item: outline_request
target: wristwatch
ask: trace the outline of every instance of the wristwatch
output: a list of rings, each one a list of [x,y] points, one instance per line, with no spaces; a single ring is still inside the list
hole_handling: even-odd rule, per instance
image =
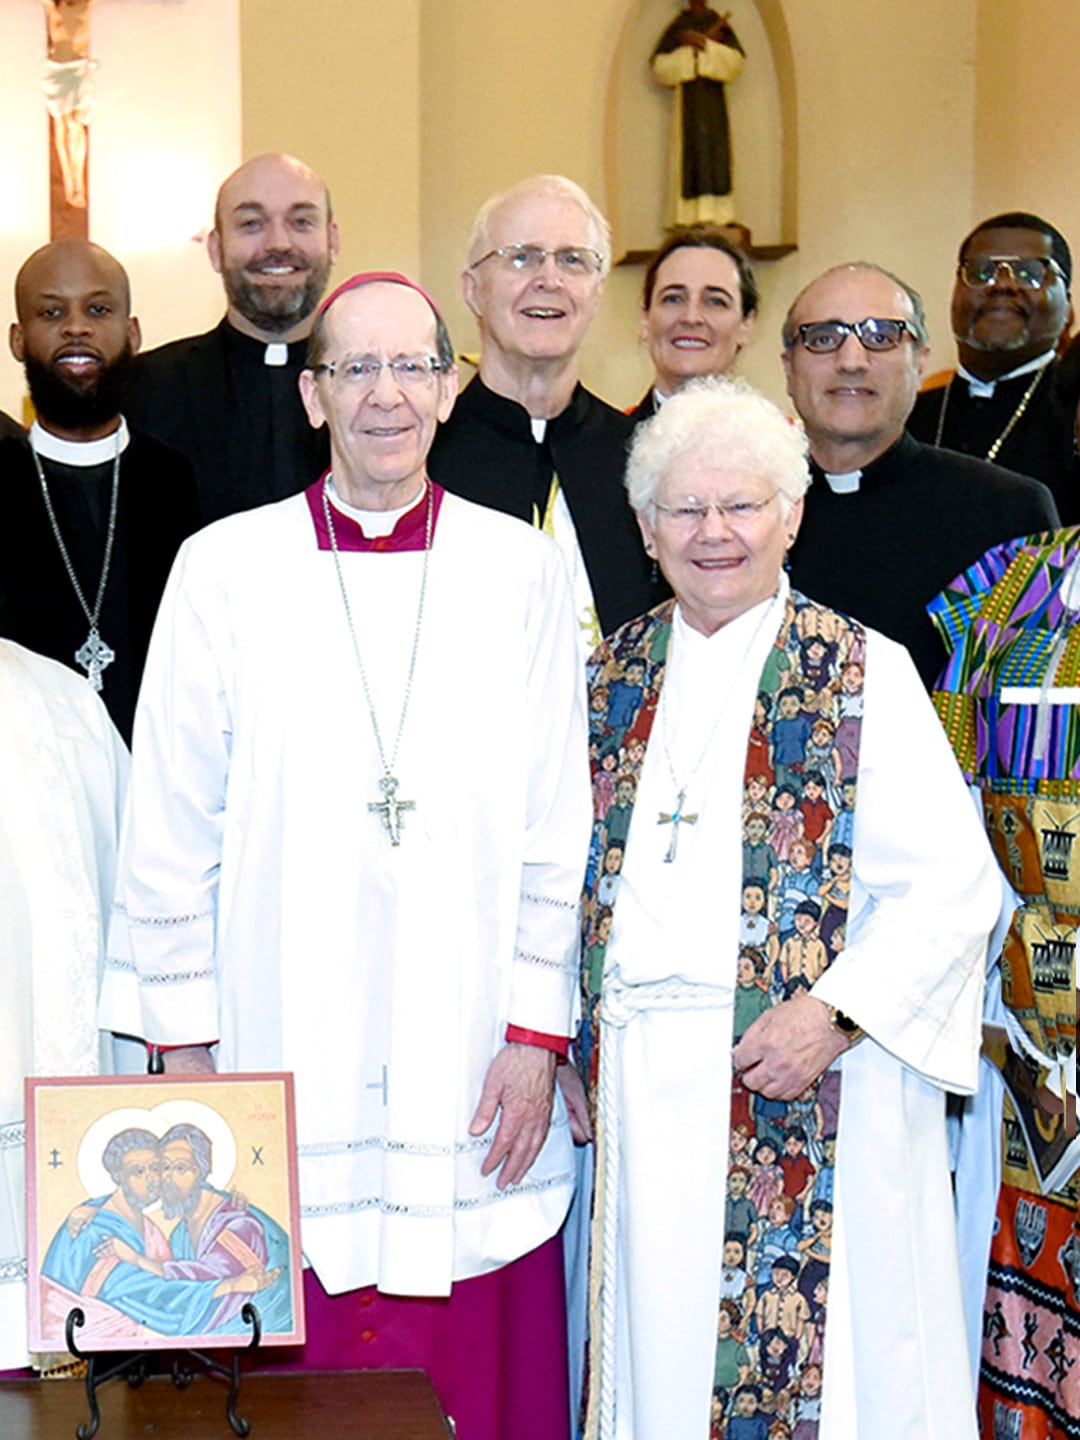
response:
[[[829,1025],[848,1041],[849,1048],[863,1038],[865,1032],[852,1018],[842,1011],[832,1006],[827,1006]]]

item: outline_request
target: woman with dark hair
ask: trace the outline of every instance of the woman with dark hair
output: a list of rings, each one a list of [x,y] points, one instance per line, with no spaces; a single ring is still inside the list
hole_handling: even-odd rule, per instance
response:
[[[631,414],[636,423],[651,417],[665,400],[690,379],[711,375],[726,375],[752,334],[759,298],[753,272],[744,254],[722,230],[706,226],[675,230],[653,256],[644,274],[641,338],[648,346],[654,369],[653,386]]]

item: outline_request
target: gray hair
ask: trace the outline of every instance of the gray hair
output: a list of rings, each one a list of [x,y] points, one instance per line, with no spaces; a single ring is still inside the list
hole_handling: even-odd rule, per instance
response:
[[[161,1138],[158,1144],[159,1151],[163,1151],[170,1143],[184,1141],[190,1146],[199,1174],[200,1183],[205,1182],[212,1168],[212,1148],[210,1139],[203,1130],[191,1123],[178,1123],[170,1128]]]
[[[663,404],[655,417],[638,427],[631,446],[625,481],[631,507],[640,514],[652,505],[664,475],[675,460],[687,454],[700,454],[724,466],[772,481],[788,500],[788,509],[805,493],[810,481],[805,432],[745,381],[709,376],[689,382]]]
[[[594,247],[602,256],[601,274],[606,274],[610,267],[611,229],[607,219],[582,187],[568,178],[557,174],[541,174],[524,179],[508,189],[489,197],[480,208],[474,221],[467,252],[469,266],[491,250],[490,226],[493,215],[507,201],[529,193],[553,195],[569,199],[582,209],[592,230]],[[531,237],[521,236],[519,240],[527,243]]]
[[[921,347],[929,344],[929,333],[923,300],[918,292],[900,277],[882,266],[869,262],[859,260],[832,267],[803,288],[794,299],[785,317],[782,330],[782,341],[785,350],[791,350],[795,344],[797,328],[794,323],[794,315],[802,299],[810,289],[825,277],[847,269],[855,269],[878,274],[896,285],[909,299],[912,309],[911,323],[916,343]]]
[[[123,1172],[122,1162],[125,1155],[134,1150],[149,1150],[156,1153],[158,1145],[158,1137],[148,1130],[134,1127],[120,1131],[110,1139],[102,1154],[102,1165],[116,1184],[120,1184]]]

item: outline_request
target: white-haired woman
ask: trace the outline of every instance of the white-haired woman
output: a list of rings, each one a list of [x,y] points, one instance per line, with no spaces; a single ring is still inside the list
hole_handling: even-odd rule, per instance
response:
[[[960,1299],[944,1134],[944,1090],[975,1086],[986,934],[997,915],[1000,889],[992,857],[939,724],[903,648],[789,590],[782,564],[799,526],[808,473],[803,432],[748,386],[707,379],[680,390],[635,437],[626,484],[647,545],[675,592],[675,600],[620,629],[591,660],[593,754],[619,751],[617,798],[597,825],[586,898],[587,939],[595,947],[603,925],[604,963],[586,966],[583,1052],[599,1126],[589,1433],[626,1440],[705,1440],[719,1420],[723,1436],[764,1436],[776,1420],[801,1440],[851,1440],[852,1436],[975,1440],[975,1421]],[[844,751],[845,808],[834,813],[806,756],[816,718],[842,714],[852,743]],[[742,803],[749,781],[760,798],[763,762],[770,799],[795,795],[810,846],[782,862],[768,843],[768,814]],[[719,1302],[737,1304],[750,1377],[728,1392],[714,1380]],[[778,1157],[791,1214],[781,1225],[757,1210],[748,1192],[759,1144]],[[844,891],[848,909],[822,944],[822,892]],[[858,697],[840,683],[853,656],[866,671]],[[733,1016],[754,1017],[733,1045]],[[811,1160],[802,1116],[817,1126]]]

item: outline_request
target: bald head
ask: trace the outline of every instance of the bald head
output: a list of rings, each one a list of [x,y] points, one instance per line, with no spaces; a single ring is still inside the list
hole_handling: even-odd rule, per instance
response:
[[[85,239],[68,237],[51,241],[32,253],[18,271],[15,283],[16,314],[20,323],[24,323],[34,297],[58,287],[69,288],[76,279],[91,286],[98,285],[122,303],[124,320],[130,315],[131,304],[129,279],[123,266],[105,249]]]
[[[915,290],[882,267],[860,262],[833,268],[807,286],[795,300],[785,320],[783,361],[789,394],[806,430],[812,458],[827,472],[842,474],[865,467],[901,437],[929,358],[922,304]],[[802,337],[802,327],[823,326],[828,332],[822,349],[817,336]],[[901,322],[899,327],[889,326],[887,335],[881,322]]]
[[[109,252],[83,239],[67,238],[51,242],[33,253],[18,271],[15,289],[17,319],[8,334],[13,355],[25,368],[30,392],[41,423],[56,434],[81,441],[112,433],[118,425],[126,371],[140,342],[139,322],[130,315],[130,288],[125,270]]]
[[[306,337],[338,251],[338,230],[332,219],[329,191],[324,181],[302,161],[283,153],[273,152],[252,158],[229,176],[218,193],[214,229],[207,244],[212,265],[222,276],[228,302],[228,319],[238,330],[257,339],[289,341]]]
[[[805,304],[819,289],[828,291],[834,278],[853,278],[857,272],[880,277],[891,284],[905,296],[917,343],[924,346],[929,344],[929,335],[923,302],[920,294],[894,273],[881,266],[865,261],[854,261],[833,267],[812,281],[799,292],[789,309],[783,325],[782,338],[785,349],[791,348],[795,341],[795,315],[805,308]]]
[[[325,181],[313,170],[299,159],[284,152],[265,152],[244,163],[228,176],[219,189],[215,205],[215,229],[220,232],[224,214],[247,197],[256,197],[269,186],[294,185],[321,192],[323,206],[327,223],[332,219],[331,196]]]

